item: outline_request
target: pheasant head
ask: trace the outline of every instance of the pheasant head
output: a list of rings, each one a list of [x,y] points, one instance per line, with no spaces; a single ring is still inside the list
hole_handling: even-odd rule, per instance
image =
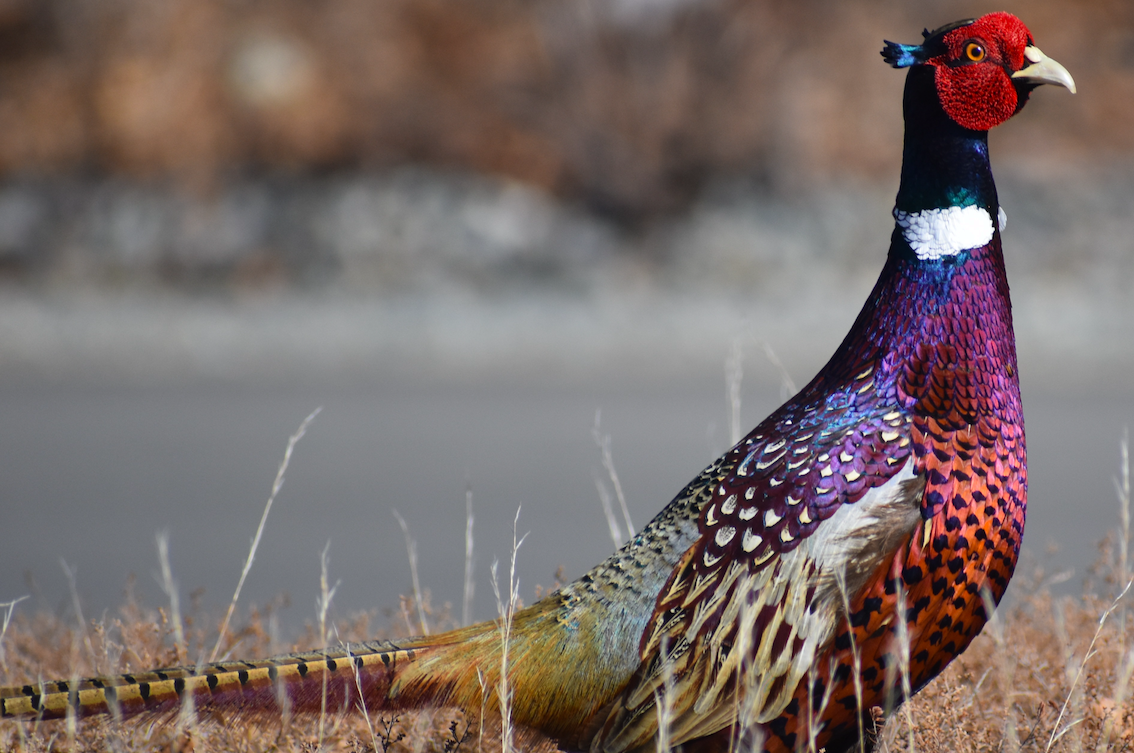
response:
[[[1031,91],[1041,84],[1057,84],[1075,92],[1075,83],[1066,69],[1035,46],[1031,33],[1017,17],[1005,12],[997,12],[982,17],[952,23],[932,31],[923,32],[925,39],[921,45],[907,45],[887,41],[881,55],[894,67],[927,66],[932,70],[935,91],[945,113],[959,125],[970,130],[985,131],[1005,121],[1023,108]]]

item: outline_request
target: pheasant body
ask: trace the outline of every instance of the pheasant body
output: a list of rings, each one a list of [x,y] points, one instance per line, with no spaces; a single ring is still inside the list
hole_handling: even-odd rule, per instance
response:
[[[925,685],[967,647],[986,621],[985,603],[999,603],[1012,575],[1024,530],[1027,482],[1025,440],[1009,294],[1000,237],[1003,220],[988,159],[987,131],[1022,108],[1031,90],[1043,82],[1075,87],[1063,67],[1039,53],[1023,23],[1006,13],[926,31],[922,45],[888,44],[882,55],[895,67],[909,67],[904,98],[906,139],[889,256],[865,307],[833,357],[808,385],[690,483],[635,539],[585,576],[514,616],[507,661],[514,723],[549,735],[570,749],[610,753],[656,750],[658,738],[706,750],[843,751],[869,743],[864,729],[871,707],[891,708]],[[0,689],[0,715],[24,718],[171,710],[191,699],[196,708],[309,711],[361,703],[369,711],[452,705],[470,710],[495,707],[503,653],[499,623],[483,623],[449,633],[397,642],[372,642],[254,662],[235,662],[86,680],[74,688],[65,682]]]

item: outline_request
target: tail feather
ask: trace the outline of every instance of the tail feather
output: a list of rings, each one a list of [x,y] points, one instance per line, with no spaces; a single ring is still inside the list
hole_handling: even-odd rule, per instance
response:
[[[499,685],[502,669],[502,636],[499,622],[484,622],[446,633],[397,641],[372,641],[254,661],[234,661],[85,679],[0,688],[0,716],[4,719],[43,720],[106,715],[122,718],[140,715],[214,711],[229,716],[275,716],[363,708],[369,713],[455,706],[491,719],[500,715]],[[559,594],[515,613],[507,664],[511,694],[509,712],[512,722],[580,748],[597,716],[622,689],[637,664],[637,640],[643,620],[627,618],[624,609],[616,630],[598,618],[605,613],[597,608],[571,610],[565,603],[569,597]]]
[[[57,681],[0,688],[0,718],[55,719],[109,714],[124,717],[147,713],[171,712],[185,704],[204,711],[212,709],[251,713],[316,712],[344,707],[362,700],[370,710],[425,705],[444,705],[448,692],[441,681],[427,693],[415,693],[413,698],[390,693],[402,670],[448,643],[442,635],[440,641],[432,645],[427,637],[398,644],[387,641],[373,641],[313,652],[291,654],[259,661],[233,661],[186,667],[177,667],[73,681]]]
[[[370,712],[455,707],[493,719],[501,713],[500,679],[505,667],[501,624],[492,620],[441,634],[398,641],[372,641],[248,662],[233,661],[71,681],[46,682],[0,689],[0,717],[7,719],[56,719],[102,715],[125,717],[186,711],[219,712],[229,716],[330,712],[360,706]],[[602,570],[514,614],[506,661],[509,684],[508,714],[515,725],[538,731],[575,748],[583,747],[596,720],[625,686],[639,664],[638,641],[661,584],[622,593],[617,601],[604,596],[609,574]],[[635,574],[664,573],[664,569],[638,570]],[[618,573],[629,566],[619,560]]]

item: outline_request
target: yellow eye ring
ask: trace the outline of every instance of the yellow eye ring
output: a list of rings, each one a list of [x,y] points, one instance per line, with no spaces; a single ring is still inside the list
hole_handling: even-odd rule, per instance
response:
[[[968,60],[972,62],[980,62],[986,58],[986,52],[984,46],[978,42],[974,41],[970,41],[964,44],[964,53]]]

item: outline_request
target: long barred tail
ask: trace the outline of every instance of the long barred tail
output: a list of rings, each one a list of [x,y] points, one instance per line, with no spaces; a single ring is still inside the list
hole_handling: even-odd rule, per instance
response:
[[[123,718],[143,714],[216,711],[230,717],[246,715],[279,716],[363,707],[369,712],[454,707],[495,716],[499,711],[498,690],[503,663],[501,627],[498,622],[483,622],[441,634],[395,641],[372,641],[254,661],[232,661],[77,680],[44,682],[0,689],[0,718],[29,720],[108,715]],[[635,631],[600,631],[595,609],[565,617],[560,597],[545,599],[515,614],[508,652],[508,674],[512,697],[510,711],[514,723],[576,741],[593,718],[622,688],[637,662]],[[612,651],[604,648],[612,638],[621,640]]]
[[[333,711],[357,704],[361,697],[368,710],[446,705],[453,693],[454,684],[436,671],[437,661],[426,661],[433,669],[426,677],[406,678],[405,672],[427,658],[439,659],[438,654],[462,645],[452,633],[433,638],[419,638],[404,642],[372,641],[312,652],[291,654],[259,661],[231,661],[191,667],[179,667],[73,681],[57,681],[0,688],[0,717],[7,719],[56,719],[102,715],[127,717],[143,713],[170,713],[190,703],[197,710],[221,709],[238,713],[276,713]]]

